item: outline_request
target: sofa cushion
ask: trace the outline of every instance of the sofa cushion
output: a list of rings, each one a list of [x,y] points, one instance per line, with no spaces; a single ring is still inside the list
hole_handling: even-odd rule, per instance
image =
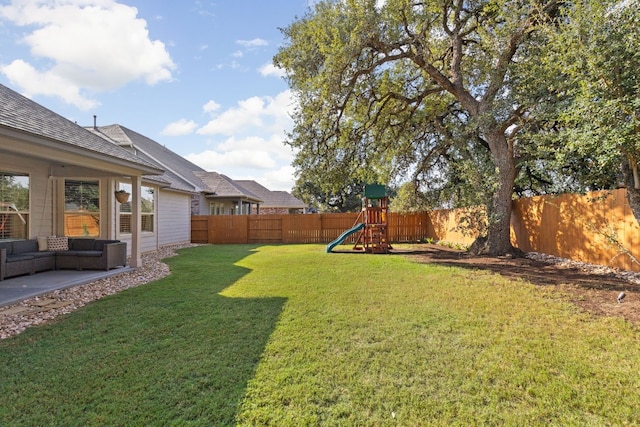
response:
[[[99,251],[103,251],[104,249],[104,245],[107,244],[116,243],[120,243],[120,241],[118,240],[96,240],[94,249]]]
[[[32,260],[35,258],[31,255],[25,254],[16,254],[18,255],[13,255],[7,256],[6,263],[15,262]]]
[[[48,250],[47,245],[47,237],[37,237],[38,249],[40,251],[46,251]]]
[[[13,252],[13,246],[12,242],[0,242],[0,249],[6,249],[6,252],[7,256],[12,254]]]
[[[74,239],[70,242],[69,249],[70,250],[79,251],[94,250],[95,243],[95,239],[89,239],[84,238],[80,239]]]
[[[38,244],[36,240],[18,240],[13,242],[13,254],[19,254],[27,252],[34,252],[38,251]]]
[[[22,255],[24,255],[31,256],[35,258],[40,258],[53,257],[55,256],[55,252],[51,251],[37,251],[35,252],[27,252]]]
[[[47,239],[47,246],[48,250],[53,251],[68,251],[68,238],[65,236],[57,237],[53,236],[49,236]]]
[[[57,252],[57,256],[70,257],[98,257],[102,256],[103,252],[104,251],[86,250],[69,250],[65,251]]]

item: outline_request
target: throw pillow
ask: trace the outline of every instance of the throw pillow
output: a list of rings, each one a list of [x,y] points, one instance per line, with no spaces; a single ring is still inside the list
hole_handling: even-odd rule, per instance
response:
[[[48,250],[47,241],[47,237],[37,237],[38,245],[38,250],[41,251],[46,251]]]
[[[57,237],[53,236],[49,236],[47,239],[47,244],[48,250],[53,251],[66,251],[69,249],[68,244],[68,238],[65,236]]]

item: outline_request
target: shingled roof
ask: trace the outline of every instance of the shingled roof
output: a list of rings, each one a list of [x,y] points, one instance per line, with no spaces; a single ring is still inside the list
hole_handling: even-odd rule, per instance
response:
[[[85,151],[88,156],[97,157],[112,163],[115,159],[136,165],[150,174],[160,172],[158,166],[137,157],[132,153],[99,137],[73,122],[35,102],[0,84],[0,128],[12,129],[46,139],[56,143],[59,149],[78,150]]]
[[[263,201],[260,207],[267,208],[278,208],[299,209],[303,209],[307,207],[306,204],[289,193],[285,191],[272,191],[253,180],[236,180],[236,182],[244,188],[260,197]]]
[[[163,146],[157,142],[147,137],[118,124],[86,128],[96,134],[132,151],[138,157],[142,158],[151,163],[156,164],[165,171],[161,178],[165,182],[169,183],[171,188],[181,190],[193,192],[208,191],[205,184],[194,172],[205,172],[203,169]]]
[[[206,197],[213,198],[222,198],[239,197],[262,203],[262,199],[258,196],[245,188],[237,182],[224,175],[213,172],[195,172],[195,175],[199,177],[205,184],[209,190],[214,193]]]

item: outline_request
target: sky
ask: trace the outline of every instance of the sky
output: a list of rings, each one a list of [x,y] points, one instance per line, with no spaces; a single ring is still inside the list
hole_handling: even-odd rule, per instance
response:
[[[285,40],[279,28],[285,28],[308,11],[310,0],[0,0],[0,83],[82,126],[93,126],[95,114],[97,126],[119,124],[154,140],[206,170],[224,174],[233,179],[253,179],[272,190],[290,191],[296,181],[291,164],[294,153],[283,141],[293,125],[291,115],[295,105],[282,71],[273,66],[273,57]]]

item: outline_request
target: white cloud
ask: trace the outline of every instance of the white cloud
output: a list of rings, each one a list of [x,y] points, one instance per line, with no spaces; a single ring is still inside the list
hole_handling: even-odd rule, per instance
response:
[[[295,184],[295,169],[291,166],[285,166],[275,170],[267,172],[257,179],[256,180],[269,189],[273,191],[283,190],[284,191],[291,191],[291,189]]]
[[[293,169],[290,165],[293,158],[292,150],[283,144],[281,136],[273,135],[268,139],[258,136],[250,136],[243,138],[230,137],[223,141],[213,144],[213,148],[202,152],[189,154],[184,157],[206,170],[219,172],[229,176],[234,179],[255,179],[262,183],[263,181],[272,183],[278,187],[267,187],[273,189],[290,189],[293,184]]]
[[[240,134],[247,134],[253,128],[260,128],[262,135],[267,130],[272,133],[276,132],[281,134],[291,127],[291,114],[294,104],[291,92],[287,90],[274,97],[253,97],[239,101],[237,106],[224,111],[218,115],[213,115],[212,120],[196,131],[202,135],[223,135],[230,136]]]
[[[294,174],[295,172],[293,167],[287,166],[286,166],[270,171],[265,171],[262,173],[256,173],[256,171],[232,170],[230,173],[223,173],[235,180],[254,180],[272,191],[286,191],[290,192],[295,184]]]
[[[212,113],[220,109],[221,105],[212,100],[209,100],[203,107],[204,112],[208,113]]]
[[[240,62],[233,60],[231,62],[223,63],[216,64],[213,68],[213,69],[218,70],[230,69],[234,70],[238,70],[242,72],[244,72],[248,70],[247,66],[243,66]]]
[[[0,66],[0,72],[6,76],[12,84],[23,88],[23,94],[28,97],[32,97],[36,95],[55,96],[62,98],[65,102],[74,105],[83,110],[87,110],[97,107],[99,103],[81,94],[78,86],[72,84],[62,77],[52,72],[46,72],[42,73],[37,70],[31,65],[22,60],[15,60],[8,65]]]
[[[263,169],[271,169],[276,166],[276,163],[271,157],[268,152],[264,151],[243,149],[220,153],[210,150],[198,153],[192,153],[185,156],[185,158],[206,170],[227,174],[227,171],[236,168]],[[232,178],[236,178],[236,176],[231,176]]]
[[[241,139],[237,139],[233,137],[229,138],[223,142],[216,145],[217,150],[225,152],[229,151],[246,150],[255,150],[264,149],[265,140],[261,137],[257,136],[252,136],[245,138]]]
[[[259,127],[263,124],[261,117],[264,107],[264,101],[259,97],[254,97],[238,102],[238,107],[227,110],[214,118],[208,123],[197,131],[198,134],[207,135],[213,135],[220,134],[229,136],[242,131],[248,127],[252,126]]]
[[[271,116],[280,118],[285,117],[289,120],[296,106],[296,102],[293,96],[293,94],[290,90],[286,90],[276,95],[276,97],[270,99],[266,109],[267,114]]]
[[[231,108],[224,109],[212,99],[202,109],[211,116],[211,120],[196,131],[197,134],[209,136],[208,150],[200,152],[193,152],[184,157],[206,170],[219,172],[235,179],[254,179],[270,189],[290,191],[294,184],[294,171],[291,165],[294,155],[292,148],[283,142],[287,131],[291,129],[293,123],[290,116],[295,106],[291,91],[286,90],[273,97],[251,97],[240,101]]]
[[[283,140],[282,136],[273,134],[268,139],[258,136],[250,136],[239,139],[233,137],[229,138],[223,142],[216,145],[216,151],[227,152],[240,150],[247,151],[265,151],[276,157],[277,159],[289,162],[294,158],[290,147],[283,144]]]
[[[190,134],[194,132],[198,125],[193,120],[180,119],[180,120],[170,123],[162,130],[161,134],[167,136],[179,136],[186,135]]]
[[[253,48],[257,47],[266,46],[269,44],[266,40],[258,38],[254,38],[256,39],[248,40],[237,40],[236,43],[246,48]]]
[[[8,5],[0,6],[0,17],[24,28],[28,31],[21,41],[29,47],[33,60],[17,59],[0,69],[10,81],[32,95],[41,94],[58,96],[65,101],[83,109],[89,108],[97,103],[81,93],[116,89],[132,81],[141,80],[150,85],[171,80],[175,66],[163,42],[150,39],[146,21],[137,17],[137,9],[111,0],[13,0]],[[38,80],[54,81],[58,84],[46,91]],[[17,74],[19,69],[30,69],[27,77]],[[37,68],[34,64],[38,62],[47,63],[49,68]]]
[[[271,63],[268,63],[260,67],[258,71],[261,75],[265,77],[269,77],[272,76],[280,78],[285,77],[286,74],[284,69],[277,67]]]

